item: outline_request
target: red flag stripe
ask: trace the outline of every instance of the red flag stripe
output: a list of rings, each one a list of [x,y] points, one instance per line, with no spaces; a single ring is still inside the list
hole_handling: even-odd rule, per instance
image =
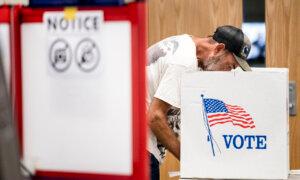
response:
[[[228,112],[239,113],[249,114],[245,111],[238,111],[230,110],[230,108]]]
[[[234,106],[226,105],[226,108],[239,109],[244,109],[242,107],[238,106]]]
[[[249,115],[244,117],[245,116],[237,116],[229,114],[214,114],[212,115],[208,115],[209,120],[210,119],[221,116],[228,117],[232,117],[243,120],[248,121],[252,121],[251,115],[250,117]]]
[[[252,119],[250,115],[248,114],[240,114],[234,113],[228,112],[230,113],[217,113],[219,114],[212,113],[213,114],[208,114],[208,116],[212,118],[212,117],[219,116],[221,114],[225,114],[223,115],[229,114],[231,116],[235,116],[239,118],[244,118],[248,117],[251,118],[252,121]]]
[[[207,121],[210,122],[221,121],[225,119],[233,119],[231,120],[242,122],[246,124],[255,123],[252,121],[247,121],[239,119],[227,117],[225,116],[226,117],[222,117],[210,119]]]
[[[231,119],[231,120],[236,122],[240,122],[244,124],[254,124],[254,122],[252,121],[245,121],[237,119],[230,118],[228,117],[223,117],[225,118],[221,118],[209,120],[209,123],[212,123],[218,121],[226,120]]]
[[[227,107],[228,111],[241,112],[247,112],[243,109],[236,109],[228,108]]]
[[[235,123],[230,120],[229,120],[227,121],[226,121],[214,123],[210,125],[211,127],[218,124],[224,124],[230,122],[234,125],[237,126],[239,126],[243,128],[255,128],[255,125],[250,125],[252,126],[240,124],[239,123]]]
[[[249,114],[245,115],[237,115],[229,113],[230,116],[243,119],[246,120],[252,120],[251,116]]]
[[[245,112],[240,112],[232,111],[228,111],[228,113],[230,113],[240,115],[249,115],[249,113]]]
[[[213,124],[226,121],[230,120],[231,121],[234,123],[237,123],[245,125],[250,125],[248,126],[253,125],[255,124],[253,123],[248,123],[242,122],[235,120],[229,119],[223,118],[225,119],[221,119],[217,121],[211,122],[209,122],[210,125]]]
[[[239,106],[235,105],[225,104],[226,106],[233,107],[237,107],[242,108]]]
[[[236,111],[246,111],[242,108],[235,108],[225,107],[229,110]]]
[[[219,114],[229,114],[233,116],[237,116],[239,118],[243,118],[250,117],[252,119],[250,115],[248,114],[241,114],[229,112],[227,113],[220,113],[216,114],[214,113],[207,116],[212,117],[219,116]]]

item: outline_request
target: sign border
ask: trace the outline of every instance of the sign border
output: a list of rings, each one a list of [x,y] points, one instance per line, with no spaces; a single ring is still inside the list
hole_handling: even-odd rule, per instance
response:
[[[145,93],[146,89],[145,74],[146,44],[146,3],[142,2],[137,2],[122,6],[108,6],[78,7],[78,10],[102,10],[104,13],[104,21],[111,21],[128,20],[131,24],[131,36],[132,72],[131,76],[132,80],[132,127],[133,131],[132,142],[133,147],[132,158],[132,175],[129,176],[116,174],[110,174],[86,173],[39,170],[36,170],[35,176],[40,179],[70,178],[83,179],[127,180],[132,179],[139,180],[144,179],[148,179],[148,155],[146,149],[146,134],[147,130],[146,117]],[[12,28],[11,35],[11,45],[12,49],[11,68],[12,88],[11,88],[13,112],[14,118],[16,120],[21,156],[23,156],[23,129],[22,86],[22,71],[21,48],[21,24],[26,23],[41,23],[43,20],[43,14],[47,11],[63,11],[64,7],[46,8],[34,8],[18,6],[13,6],[10,15]]]

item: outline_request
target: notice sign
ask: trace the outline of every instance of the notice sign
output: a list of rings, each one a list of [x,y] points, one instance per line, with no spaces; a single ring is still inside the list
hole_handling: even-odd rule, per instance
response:
[[[232,179],[286,179],[289,171],[288,144],[288,73],[286,69],[265,69],[251,72],[201,72],[185,74],[182,81],[182,103],[181,174],[182,178],[201,178]]]
[[[109,20],[103,21],[104,10],[88,10],[82,11],[78,10],[73,17],[66,17],[66,12],[44,12],[43,21],[38,23],[25,22],[21,24],[22,73],[23,113],[24,164],[33,171],[72,172],[87,174],[115,174],[130,177],[133,173],[132,166],[133,160],[133,135],[132,126],[133,122],[132,81],[132,53],[131,21],[124,19],[113,21]]]
[[[95,41],[101,39],[101,34],[104,27],[103,22],[103,15],[102,11],[90,11],[86,12],[82,11],[80,12],[72,11],[70,12],[66,11],[64,12],[48,12],[44,14],[44,24],[47,34],[48,64],[51,72],[60,73],[71,74],[83,72],[84,73],[88,73],[99,70],[99,66],[101,59],[101,46],[100,41]]]

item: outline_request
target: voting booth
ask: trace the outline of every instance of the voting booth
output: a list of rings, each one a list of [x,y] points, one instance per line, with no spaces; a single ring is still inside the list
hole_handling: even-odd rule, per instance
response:
[[[148,179],[146,168],[147,163],[146,144],[145,95],[145,2],[138,2],[122,6],[101,6],[70,8],[44,8],[14,7],[13,11],[15,56],[14,61],[19,69],[16,70],[13,85],[16,92],[15,103],[18,108],[18,119],[20,131],[21,148],[24,165],[37,177],[91,179]]]
[[[1,13],[0,20],[0,61],[2,61],[3,66],[4,70],[5,78],[8,89],[10,88],[10,66],[11,62],[10,44],[10,8],[7,6],[3,6],[1,7],[0,8],[0,15]]]
[[[288,122],[288,69],[267,69],[257,69],[252,72],[203,72],[187,73],[183,75],[182,82],[182,96],[181,100],[182,106],[182,111],[181,154],[181,178],[245,179],[287,179],[289,171]]]

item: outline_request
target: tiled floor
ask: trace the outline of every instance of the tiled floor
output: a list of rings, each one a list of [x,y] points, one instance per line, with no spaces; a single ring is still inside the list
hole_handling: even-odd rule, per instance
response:
[[[299,173],[290,175],[289,180],[300,180],[300,170]]]

